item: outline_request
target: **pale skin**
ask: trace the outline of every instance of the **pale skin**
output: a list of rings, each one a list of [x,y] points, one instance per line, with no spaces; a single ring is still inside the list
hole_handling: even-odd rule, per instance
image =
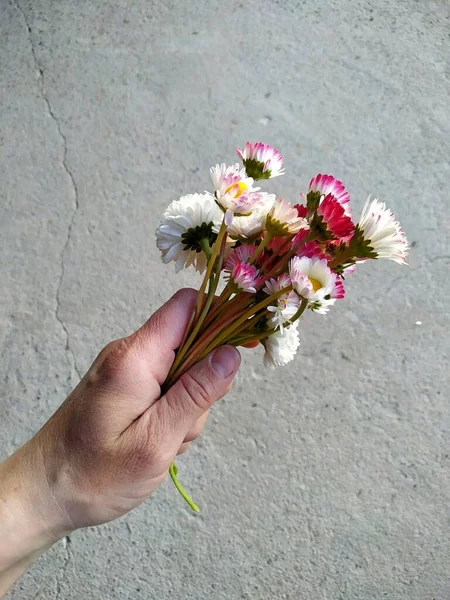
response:
[[[187,289],[177,293],[137,331],[128,337],[111,343],[102,350],[83,379],[57,411],[33,438],[0,466],[0,599],[40,555],[65,536],[80,528],[102,524],[120,517],[145,501],[163,481],[175,456],[185,451],[191,442],[199,436],[211,405],[227,393],[240,363],[240,356],[235,348],[221,347],[191,369],[164,395],[160,396],[160,388],[174,359],[174,351],[179,344],[195,305],[196,291]]]

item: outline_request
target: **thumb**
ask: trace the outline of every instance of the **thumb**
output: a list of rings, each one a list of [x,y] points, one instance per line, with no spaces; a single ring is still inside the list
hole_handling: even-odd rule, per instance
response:
[[[229,391],[232,380],[239,367],[241,359],[238,351],[233,346],[222,346],[187,371],[167,392],[156,404],[163,422],[170,431],[166,431],[167,438],[173,439],[174,447],[178,447],[191,427],[211,406],[215,402],[221,398]]]

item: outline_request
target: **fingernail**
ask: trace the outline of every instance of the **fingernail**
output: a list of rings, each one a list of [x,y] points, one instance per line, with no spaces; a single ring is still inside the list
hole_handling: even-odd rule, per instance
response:
[[[222,378],[227,378],[239,368],[241,358],[239,353],[233,346],[222,346],[214,352],[211,358],[211,364],[215,372]]]

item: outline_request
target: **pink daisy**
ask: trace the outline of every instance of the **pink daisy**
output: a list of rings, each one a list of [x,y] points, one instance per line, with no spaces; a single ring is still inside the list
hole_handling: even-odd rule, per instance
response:
[[[347,216],[351,217],[350,197],[341,181],[337,180],[333,176],[324,174],[319,174],[310,180],[309,191],[316,192],[320,192],[321,196],[326,196],[330,194],[342,205]]]
[[[256,293],[256,290],[262,282],[259,272],[256,266],[240,262],[237,262],[231,273],[230,278],[233,287],[237,288],[236,291],[239,290],[250,293]]]
[[[231,251],[227,257],[224,262],[224,271],[231,273],[237,264],[242,263],[247,264],[255,252],[257,247],[254,245],[248,245],[242,244],[236,248]]]
[[[328,262],[329,258],[327,255],[320,247],[316,242],[312,241],[301,246],[296,255],[300,257],[304,256],[310,258],[318,258],[321,260],[326,259]]]
[[[284,174],[284,169],[282,168],[283,158],[280,152],[269,145],[260,142],[253,144],[248,141],[243,149],[237,148],[237,154],[242,160],[248,176],[254,178],[255,180],[273,178]]]
[[[321,201],[317,209],[316,214],[322,219],[317,224],[319,229],[324,230],[323,233],[328,234],[327,237],[333,237],[340,240],[347,239],[353,234],[355,227],[350,217],[346,214],[343,206],[332,194],[328,194]],[[313,217],[313,222],[318,217]],[[315,227],[312,223],[311,228]]]

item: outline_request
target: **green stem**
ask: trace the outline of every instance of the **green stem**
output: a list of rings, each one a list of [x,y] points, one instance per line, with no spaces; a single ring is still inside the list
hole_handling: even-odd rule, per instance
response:
[[[303,299],[297,311],[294,315],[291,320],[292,323],[299,319],[307,307],[308,305],[308,300],[304,299]]]
[[[229,338],[232,333],[234,334],[243,330],[246,328],[246,321],[271,304],[275,300],[292,290],[292,286],[288,286],[280,290],[257,304],[250,307],[243,315],[233,322],[223,331],[217,336],[215,340],[206,347],[200,355],[200,359],[207,355],[210,351],[219,346],[227,343],[227,338]]]
[[[218,237],[208,260],[207,270],[201,286],[198,293],[196,309],[194,317],[191,323],[192,329],[187,340],[183,340],[183,345],[180,347],[170,370],[166,381],[170,379],[181,363],[189,348],[195,340],[211,305],[218,283],[221,271],[217,270],[217,275],[215,278],[213,271],[219,251],[223,255],[223,248],[226,241],[226,227],[223,222]],[[210,284],[205,305],[203,307],[203,300],[206,287],[208,280]],[[224,256],[219,256],[219,262],[220,268]]]
[[[210,325],[193,345],[185,356],[182,364],[179,364],[176,369],[170,371],[163,388],[167,389],[186,371],[194,364],[198,361],[198,356],[204,347],[213,341],[216,336],[235,318],[236,314],[242,308],[237,305],[232,312],[228,310],[224,317],[220,318],[214,323]]]
[[[254,331],[245,333],[245,327],[241,326],[237,330],[232,338],[227,341],[229,345],[237,346],[257,341],[269,336],[273,332],[269,331],[259,332]],[[299,308],[290,321],[292,323],[298,320],[308,306],[308,300],[303,299]],[[286,326],[289,327],[289,324]]]
[[[226,237],[227,229],[225,223],[226,222],[222,222],[218,235],[213,247],[212,252],[209,258],[206,272],[199,291],[196,308],[195,317],[195,321],[199,317],[203,307],[203,303],[204,295],[208,281],[212,274],[219,251],[222,246],[222,240],[225,235]]]
[[[267,231],[263,239],[259,245],[250,259],[249,263],[251,264],[255,263],[255,262],[257,258],[265,248],[272,239],[274,237],[268,232]]]
[[[202,328],[203,330],[207,328],[209,324],[210,324],[216,319],[217,315],[224,304],[228,302],[230,297],[233,293],[230,288],[228,282],[226,286],[221,293],[216,299],[212,308],[213,309],[209,311]]]
[[[354,254],[353,250],[349,244],[344,251],[336,255],[333,259],[333,260],[328,263],[329,268],[333,269],[337,266],[345,264],[345,262],[349,260],[354,258]]]
[[[211,255],[211,248],[209,242],[210,241],[206,238],[202,238],[199,243],[205,254],[208,260],[210,259]]]
[[[249,309],[238,318],[236,318],[239,311],[246,308],[247,298],[244,296],[251,296],[246,294],[240,294],[237,296],[241,302],[241,305],[237,304],[234,308],[233,314],[227,311],[226,316],[215,323],[213,328],[209,328],[190,350],[188,355],[185,358],[182,365],[178,365],[177,369],[171,372],[166,382],[168,387],[196,363],[203,358],[211,351],[220,345],[227,343],[227,338],[232,332],[234,338],[237,333],[246,329],[249,325],[248,320],[258,312],[263,309],[280,296],[292,290],[292,285],[272,295],[256,305],[253,304]]]
[[[200,513],[200,508],[197,506],[184,489],[177,477],[178,470],[175,463],[171,463],[169,469],[169,473],[172,480],[176,488],[180,494],[190,507],[191,509],[197,513]]]
[[[199,332],[210,310],[220,279],[224,256],[227,236],[223,236],[217,260],[217,265],[215,271],[210,278],[210,283],[206,303],[198,320],[191,335],[193,336],[193,342]]]

